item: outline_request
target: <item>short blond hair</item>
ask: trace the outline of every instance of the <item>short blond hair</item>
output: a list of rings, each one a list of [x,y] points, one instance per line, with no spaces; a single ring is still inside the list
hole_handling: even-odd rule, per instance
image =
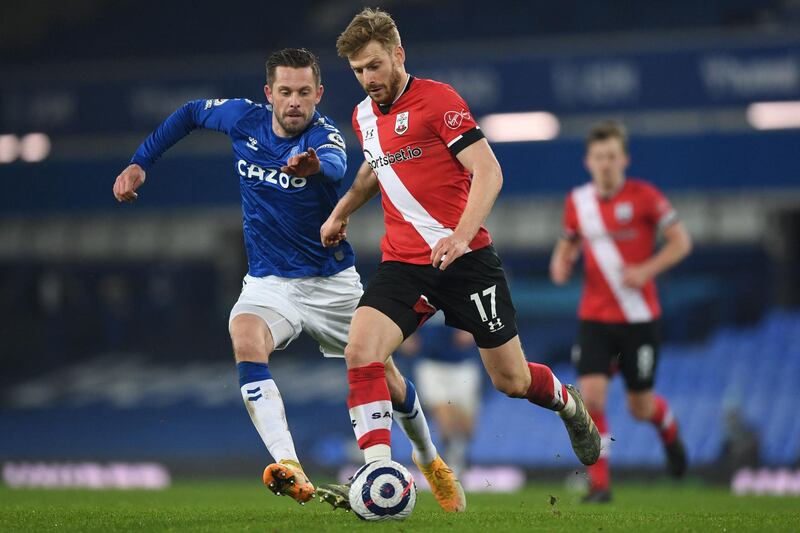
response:
[[[378,9],[365,8],[354,17],[346,28],[339,36],[336,43],[337,52],[340,57],[347,58],[357,53],[373,40],[378,42],[389,52],[401,44],[400,35],[395,22],[389,13]]]

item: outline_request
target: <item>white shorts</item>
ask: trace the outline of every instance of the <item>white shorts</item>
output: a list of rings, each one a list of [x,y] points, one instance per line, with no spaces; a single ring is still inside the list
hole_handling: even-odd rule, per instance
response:
[[[481,369],[479,365],[472,361],[452,363],[423,359],[416,365],[416,385],[420,392],[421,401],[430,406],[449,404],[460,408],[471,415],[475,415],[480,399],[481,377]]]
[[[229,323],[239,314],[256,314],[264,319],[272,334],[276,351],[284,349],[304,331],[318,342],[324,356],[343,357],[348,340],[348,333],[351,320],[363,292],[359,275],[353,266],[332,276],[324,277],[286,278],[271,276],[258,278],[248,275],[244,276],[242,293],[231,311]]]

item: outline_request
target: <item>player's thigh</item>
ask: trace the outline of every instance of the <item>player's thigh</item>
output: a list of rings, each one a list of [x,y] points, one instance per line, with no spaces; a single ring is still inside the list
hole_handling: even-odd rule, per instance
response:
[[[353,266],[332,276],[311,278],[297,283],[292,289],[292,298],[302,311],[302,328],[319,343],[320,351],[327,357],[343,357],[348,342],[350,325],[359,301],[363,294],[363,290],[359,275]]]
[[[246,276],[243,283],[243,288],[239,298],[232,308],[229,319],[229,328],[235,355],[237,360],[254,361],[265,361],[273,350],[283,349],[298,336],[301,330],[299,311],[286,293],[285,287],[275,279]]]
[[[506,345],[517,336],[516,314],[505,274],[500,259],[491,245],[479,250],[473,251],[459,258],[444,271],[436,287],[435,299],[444,312],[446,324],[472,334],[478,347],[483,350],[490,350]],[[505,347],[504,352],[517,346],[519,342]],[[520,348],[517,359],[523,356]]]
[[[392,319],[379,310],[366,306],[361,306],[355,312],[350,328],[349,342],[345,350],[345,356],[348,368],[364,366],[374,362],[384,363],[387,359],[402,343],[404,339],[402,330]]]
[[[370,281],[358,306],[367,306],[380,311],[392,319],[402,330],[405,339],[415,332],[417,328],[437,311],[436,304],[433,300],[434,285],[439,271],[428,265],[416,265],[391,261],[381,263],[376,273]]]
[[[653,388],[658,364],[660,349],[660,324],[657,320],[652,322],[631,324],[625,325],[621,338],[622,346],[620,360],[620,369],[625,380],[627,390],[635,392],[647,391]]]
[[[620,348],[617,341],[616,329],[619,325],[582,320],[579,325],[578,338],[572,352],[572,361],[576,368],[579,377],[590,376],[601,376],[607,380],[613,374]]]

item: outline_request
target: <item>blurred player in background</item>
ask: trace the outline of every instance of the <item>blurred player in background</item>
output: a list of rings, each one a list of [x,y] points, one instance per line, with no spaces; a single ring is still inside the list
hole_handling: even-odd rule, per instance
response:
[[[524,399],[559,413],[565,423],[577,456],[586,464],[595,463],[600,451],[600,437],[575,388],[562,385],[547,366],[526,362],[517,332],[514,308],[502,266],[484,224],[503,182],[498,162],[463,99],[449,85],[408,75],[404,68],[405,54],[394,19],[380,10],[365,9],[355,16],[336,42],[339,55],[346,59],[367,96],[355,109],[352,121],[366,158],[350,190],[343,196],[321,229],[321,241],[328,246],[340,245],[349,216],[381,190],[386,232],[382,244],[383,260],[354,313],[346,355],[350,390],[348,400],[354,432],[366,462],[391,459],[390,433],[392,405],[383,367],[390,354],[428,318],[441,308],[447,324],[472,333],[494,386],[510,396]],[[461,511],[467,506],[463,490],[455,475],[438,456],[414,454],[413,459],[428,481],[439,503],[448,510]],[[376,417],[373,413],[386,413],[391,416]]]
[[[550,268],[552,280],[559,285],[568,282],[582,248],[584,257],[585,283],[579,311],[580,329],[573,356],[579,376],[580,389],[587,407],[603,437],[603,449],[600,460],[589,468],[590,490],[584,502],[607,502],[611,500],[609,464],[610,429],[604,413],[609,379],[618,370],[622,372],[627,390],[628,409],[636,419],[651,422],[657,430],[665,450],[669,472],[676,477],[682,476],[687,468],[687,460],[675,417],[666,400],[653,391],[660,346],[659,319],[661,313],[654,279],[689,255],[692,246],[690,237],[668,201],[654,186],[644,181],[625,178],[629,160],[626,131],[622,125],[614,122],[604,122],[594,127],[588,135],[585,165],[592,178],[590,182],[573,190],[566,199],[564,219],[564,234],[553,251]],[[664,238],[665,244],[654,254],[656,239],[660,232]]]
[[[436,422],[443,447],[450,466],[457,475],[463,476],[468,466],[467,455],[474,428],[477,411],[479,407],[482,378],[480,368],[476,361],[477,349],[472,335],[466,331],[446,327],[438,313],[413,335],[405,340],[399,351],[402,355],[419,358],[415,367],[415,380],[429,412]]]
[[[319,241],[319,229],[340,197],[337,191],[346,169],[345,143],[334,124],[315,110],[324,92],[316,56],[304,49],[285,49],[271,55],[266,64],[267,82],[264,91],[270,106],[246,100],[199,100],[186,103],[153,132],[137,150],[128,167],[117,177],[113,192],[119,201],[133,202],[148,170],[167,149],[197,128],[213,129],[230,135],[235,158],[234,168],[241,189],[244,231],[249,270],[239,298],[230,313],[229,328],[238,369],[241,392],[252,421],[275,462],[264,470],[263,481],[275,494],[286,494],[303,504],[316,492],[300,465],[287,424],[282,398],[267,365],[272,351],[286,348],[303,330],[319,342],[323,354],[342,357],[347,340],[350,321],[362,293],[360,278],[354,267],[354,253],[347,241],[326,249]],[[397,417],[417,453],[436,454],[414,387],[390,362],[385,369],[396,410],[416,414],[412,417]]]

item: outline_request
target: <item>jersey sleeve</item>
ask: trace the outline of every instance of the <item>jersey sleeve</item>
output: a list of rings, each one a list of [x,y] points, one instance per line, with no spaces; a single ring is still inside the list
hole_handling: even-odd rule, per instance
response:
[[[448,85],[442,84],[431,96],[428,106],[430,114],[430,124],[436,134],[447,146],[454,156],[466,148],[484,137],[483,133],[471,113],[466,103],[454,89]]]
[[[189,101],[173,113],[155,130],[148,137],[139,147],[130,161],[139,165],[146,170],[150,168],[161,155],[177,142],[188,135],[196,128],[209,129],[229,134],[241,116],[254,104],[244,99],[229,100],[221,99]]]
[[[346,144],[341,133],[332,121],[326,118],[321,118],[311,131],[307,140],[307,146],[315,149],[320,160],[321,166],[320,175],[327,180],[338,182],[343,178],[346,170]]]
[[[579,224],[575,207],[571,193],[566,198],[564,205],[563,225],[562,232],[562,238],[567,240],[574,241],[580,238]]]
[[[667,198],[654,186],[646,184],[644,188],[644,198],[645,202],[644,211],[648,220],[658,231],[662,231],[677,221],[678,217],[676,212]]]

